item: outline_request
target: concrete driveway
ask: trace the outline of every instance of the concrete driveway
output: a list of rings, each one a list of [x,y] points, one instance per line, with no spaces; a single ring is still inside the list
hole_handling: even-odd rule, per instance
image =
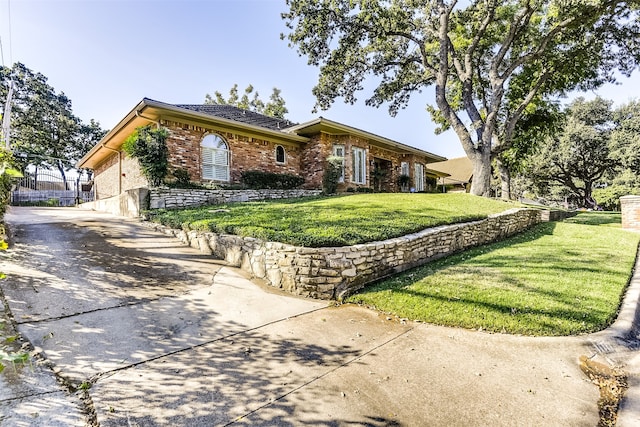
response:
[[[405,322],[354,306],[329,307],[323,302],[292,297],[248,281],[239,271],[127,219],[78,209],[12,208],[6,218],[13,234],[13,246],[3,257],[1,270],[7,274],[0,287],[18,330],[39,352],[31,366],[6,369],[0,376],[0,425],[204,426],[237,425],[415,426],[442,425],[496,425],[595,426],[598,422],[598,389],[580,370],[577,359],[582,355],[633,365],[638,354],[606,334],[565,338],[530,338],[432,326],[409,321]],[[630,404],[623,418],[631,425],[640,420]]]

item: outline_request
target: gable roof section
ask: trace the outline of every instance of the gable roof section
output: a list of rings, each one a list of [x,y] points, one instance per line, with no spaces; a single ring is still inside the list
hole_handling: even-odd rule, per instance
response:
[[[461,157],[452,159],[441,162],[433,163],[429,165],[431,169],[449,174],[450,176],[444,179],[445,184],[466,184],[471,181],[473,173],[473,166],[470,159],[467,157]]]
[[[337,135],[343,135],[348,134],[358,136],[372,141],[375,145],[392,149],[403,154],[415,154],[425,156],[433,162],[438,162],[446,160],[446,158],[378,135],[353,127],[321,117],[298,125],[294,125],[286,129],[285,132],[295,133],[304,136],[308,136],[322,132]]]

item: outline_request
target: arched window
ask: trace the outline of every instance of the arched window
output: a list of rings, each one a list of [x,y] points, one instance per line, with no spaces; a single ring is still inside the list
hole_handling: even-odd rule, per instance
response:
[[[286,160],[286,155],[285,150],[283,146],[278,145],[275,152],[276,156],[276,163],[279,163],[284,164]]]
[[[209,134],[204,137],[201,144],[202,158],[202,178],[206,180],[223,181],[228,182],[230,177],[229,170],[229,148],[227,143],[220,136],[213,134]]]

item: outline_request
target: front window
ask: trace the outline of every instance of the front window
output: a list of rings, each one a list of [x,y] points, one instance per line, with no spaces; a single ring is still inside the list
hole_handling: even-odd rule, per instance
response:
[[[352,182],[358,184],[366,184],[366,153],[365,149],[354,147],[352,150],[353,172]]]
[[[425,179],[424,172],[424,165],[420,164],[415,164],[415,174],[414,179],[415,187],[415,191],[424,191],[424,183]]]
[[[277,147],[276,145],[276,163],[283,164],[285,163],[286,159],[286,154],[285,150],[283,146],[278,145]]]
[[[344,181],[344,162],[345,152],[344,145],[334,145],[333,148],[333,156],[341,158],[341,174],[339,178],[338,182],[343,183]]]
[[[202,154],[202,177],[204,180],[225,181],[229,181],[229,168],[230,164],[229,159],[229,148],[226,142],[220,136],[211,134],[204,137],[201,144]]]

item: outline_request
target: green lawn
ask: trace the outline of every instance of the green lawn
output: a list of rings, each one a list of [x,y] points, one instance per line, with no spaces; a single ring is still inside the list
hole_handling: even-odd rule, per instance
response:
[[[563,222],[543,223],[524,233],[498,243],[477,248],[431,263],[372,286],[346,300],[359,303],[405,318],[443,325],[529,335],[568,335],[598,331],[608,326],[615,318],[633,267],[640,235],[620,229],[620,215],[612,213],[582,213]]]
[[[277,201],[237,203],[174,211],[154,211],[152,220],[170,227],[239,235],[309,247],[343,246],[382,240],[400,236],[438,225],[475,220],[509,209],[516,205],[466,194],[422,194],[395,193],[391,194],[362,194]]]

